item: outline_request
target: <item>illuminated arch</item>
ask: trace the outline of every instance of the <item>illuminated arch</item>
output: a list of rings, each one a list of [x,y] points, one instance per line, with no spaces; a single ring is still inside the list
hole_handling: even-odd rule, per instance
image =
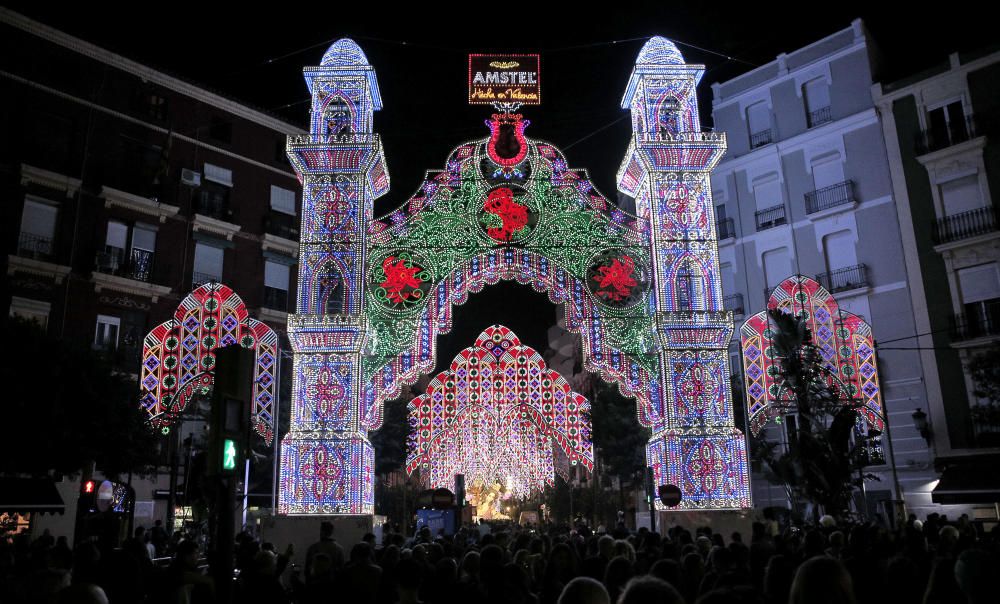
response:
[[[152,329],[145,337],[140,381],[141,405],[148,414],[151,425],[166,429],[178,419],[194,395],[207,395],[214,383],[215,349],[236,344],[255,351],[256,359],[252,398],[251,421],[254,430],[269,443],[273,437],[273,416],[277,359],[277,336],[267,325],[250,317],[241,298],[229,286],[212,282],[198,287],[182,300],[172,318]]]
[[[775,287],[768,300],[768,308],[804,317],[823,362],[837,381],[838,388],[851,398],[860,401],[859,413],[868,428],[882,432],[884,428],[883,408],[873,336],[870,325],[858,316],[841,309],[834,296],[813,279],[796,274]],[[747,318],[741,329],[741,345],[743,352],[748,420],[752,433],[757,434],[768,421],[781,413],[781,401],[785,395],[778,376],[773,352],[770,347],[773,326],[765,310]]]
[[[422,479],[432,488],[451,485],[455,473],[465,474],[467,482],[479,481],[486,485],[509,483],[508,488],[520,497],[553,483],[555,472],[554,453],[557,449],[571,464],[593,469],[593,447],[590,440],[589,403],[583,396],[573,391],[564,378],[549,368],[535,350],[522,344],[515,334],[505,326],[493,325],[480,334],[474,345],[457,354],[448,369],[432,379],[425,393],[413,399],[408,406],[411,431],[406,468],[409,473],[420,468]]]

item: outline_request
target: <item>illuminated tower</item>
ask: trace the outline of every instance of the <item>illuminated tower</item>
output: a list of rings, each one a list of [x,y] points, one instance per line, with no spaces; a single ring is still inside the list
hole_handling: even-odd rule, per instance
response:
[[[648,222],[652,239],[655,319],[659,340],[659,396],[663,409],[647,447],[648,463],[653,467],[656,485],[676,485],[683,494],[681,509],[730,509],[750,506],[749,479],[744,436],[734,425],[727,351],[733,329],[732,315],[723,309],[714,209],[711,198],[710,172],[726,150],[725,135],[701,132],[695,88],[704,72],[704,65],[687,65],[675,45],[662,37],[654,37],[642,47],[620,106],[631,111],[633,136],[618,176],[618,189],[635,198],[637,216]]]
[[[372,473],[373,449],[361,424],[361,360],[368,345],[364,317],[365,298],[363,288],[367,230],[374,200],[388,191],[389,182],[380,141],[372,127],[373,112],[382,108],[375,73],[361,49],[350,39],[340,39],[329,48],[318,67],[305,67],[304,75],[312,96],[310,135],[289,137],[287,152],[303,186],[302,214],[297,309],[288,319],[288,334],[294,356],[293,396],[290,432],[281,443],[280,514],[371,514],[373,510]]]

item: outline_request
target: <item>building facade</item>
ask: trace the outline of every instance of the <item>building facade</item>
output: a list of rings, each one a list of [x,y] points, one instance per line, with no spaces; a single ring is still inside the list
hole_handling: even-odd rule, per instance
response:
[[[915,337],[905,342],[918,350],[910,353],[911,363],[922,366],[929,397],[926,408],[926,443],[943,475],[931,498],[938,503],[965,502],[993,508],[1000,497],[1000,482],[981,483],[979,476],[995,475],[995,465],[1000,456],[1000,419],[991,403],[976,396],[968,365],[974,356],[1000,341],[1000,235],[993,195],[1000,188],[1000,149],[996,142],[995,116],[1000,108],[1000,52],[966,55],[952,54],[945,63],[901,81],[872,85],[872,95],[881,116],[907,271],[909,275],[911,311],[916,323]]]
[[[180,301],[199,284],[216,281],[234,288],[255,318],[284,335],[288,309],[294,307],[299,217],[298,183],[284,152],[286,135],[304,131],[298,126],[100,48],[5,9],[0,9],[0,90],[6,107],[0,129],[0,186],[9,205],[4,235],[7,267],[3,298],[10,315],[34,319],[51,335],[92,345],[112,355],[120,371],[138,375],[143,339],[149,330],[172,316]],[[167,505],[153,494],[168,487],[162,479],[136,486],[136,524],[166,518]],[[67,481],[59,487],[67,508],[76,501],[77,481]],[[165,465],[178,445],[164,450]],[[70,534],[60,525],[53,534]],[[73,523],[70,512],[61,521]]]
[[[861,21],[855,21],[847,28],[727,82],[713,84],[713,114],[716,131],[726,132],[730,149],[713,174],[712,183],[718,218],[721,268],[727,308],[737,314],[737,325],[764,308],[773,289],[793,274],[813,278],[835,297],[840,307],[870,322],[876,342],[905,341],[921,330],[914,316],[892,183],[878,114],[869,91],[877,75],[877,53]],[[929,499],[936,477],[932,455],[910,418],[917,408],[926,409],[934,394],[928,390],[924,367],[916,361],[917,353],[888,345],[877,348],[884,414],[889,427],[883,438],[886,463],[869,468],[880,480],[867,482],[865,497],[858,505],[878,513],[880,501],[903,498],[909,510],[921,515],[937,510]],[[756,467],[753,498],[757,508],[789,505],[784,489],[769,483]],[[795,421],[766,424],[766,438],[786,440]],[[730,352],[735,373],[743,368],[737,334]],[[743,390],[741,379],[733,388]]]

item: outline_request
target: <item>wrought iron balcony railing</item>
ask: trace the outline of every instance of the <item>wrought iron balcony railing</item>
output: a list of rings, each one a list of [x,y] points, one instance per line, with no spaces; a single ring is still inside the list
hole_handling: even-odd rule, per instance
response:
[[[993,299],[966,306],[966,312],[955,315],[952,325],[951,334],[953,341],[960,341],[993,336],[1000,336],[1000,300]]]
[[[826,106],[807,113],[807,123],[809,129],[832,121],[832,114],[830,106]]]
[[[95,261],[95,270],[101,273],[114,275],[140,281],[147,282],[151,281],[154,255],[150,250],[134,249],[127,253],[124,249],[111,246],[107,246],[103,252],[98,252]]]
[[[812,191],[805,194],[805,204],[807,215],[838,206],[853,203],[854,199],[852,181],[846,181]]]
[[[754,133],[750,133],[750,145],[751,149],[755,149],[773,142],[773,132],[771,129],[767,129]]]
[[[194,272],[192,276],[192,290],[207,283],[214,282],[221,282],[221,275],[210,274],[206,273]]]
[[[722,240],[730,238],[735,238],[735,226],[733,218],[725,218],[717,222],[717,239]]]
[[[867,267],[863,264],[838,269],[828,272],[820,274],[816,276],[818,282],[830,293],[866,287],[870,285],[867,273]]]
[[[991,206],[987,206],[938,219],[933,232],[933,240],[936,245],[986,234],[997,230],[997,214],[995,208]]]
[[[786,217],[784,204],[774,206],[761,210],[755,211],[756,230],[761,231],[786,224]]]
[[[264,286],[264,297],[263,306],[270,309],[284,312],[288,312],[288,294],[287,290]]]
[[[31,233],[21,232],[18,241],[17,256],[39,260],[52,260],[53,256],[53,238],[36,235]]]
[[[976,122],[972,116],[968,116],[963,120],[952,122],[943,127],[926,129],[917,134],[915,145],[915,151],[917,155],[921,155],[946,148],[959,143],[967,141],[978,136]]]
[[[744,299],[743,295],[740,293],[724,296],[723,303],[724,309],[732,312],[736,315],[741,316],[745,314]]]

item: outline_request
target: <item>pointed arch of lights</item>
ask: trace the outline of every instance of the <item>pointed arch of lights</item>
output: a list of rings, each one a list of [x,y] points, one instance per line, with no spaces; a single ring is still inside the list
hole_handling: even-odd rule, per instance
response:
[[[859,316],[841,309],[835,297],[815,280],[801,275],[795,275],[785,280],[772,291],[766,307],[804,318],[828,374],[828,380],[845,398],[845,404],[857,405],[859,413],[857,429],[858,434],[884,431],[883,405],[873,336],[871,326]],[[748,422],[752,432],[757,435],[767,422],[780,416],[791,403],[791,396],[780,376],[780,364],[771,345],[774,327],[766,311],[761,311],[747,319],[741,329],[741,340],[747,401]],[[873,436],[871,456],[880,458],[882,453],[878,438]]]
[[[251,426],[269,444],[273,436],[273,417],[278,338],[274,331],[265,324],[250,317],[243,301],[235,291],[224,284],[212,282],[199,286],[182,300],[172,318],[153,328],[144,338],[140,382],[140,404],[148,414],[152,425],[165,430],[175,423],[195,395],[208,395],[214,383],[215,349],[236,344],[255,351],[256,359],[252,397]]]
[[[515,497],[524,497],[553,483],[555,475],[564,462],[593,470],[593,447],[590,437],[589,402],[572,388],[562,376],[548,367],[539,353],[524,344],[508,327],[493,325],[480,334],[473,345],[457,354],[448,369],[431,379],[425,393],[413,399],[408,406],[411,431],[408,443],[407,472],[420,470],[421,479],[431,488],[452,488],[455,474],[464,474],[467,484],[502,485]]]

